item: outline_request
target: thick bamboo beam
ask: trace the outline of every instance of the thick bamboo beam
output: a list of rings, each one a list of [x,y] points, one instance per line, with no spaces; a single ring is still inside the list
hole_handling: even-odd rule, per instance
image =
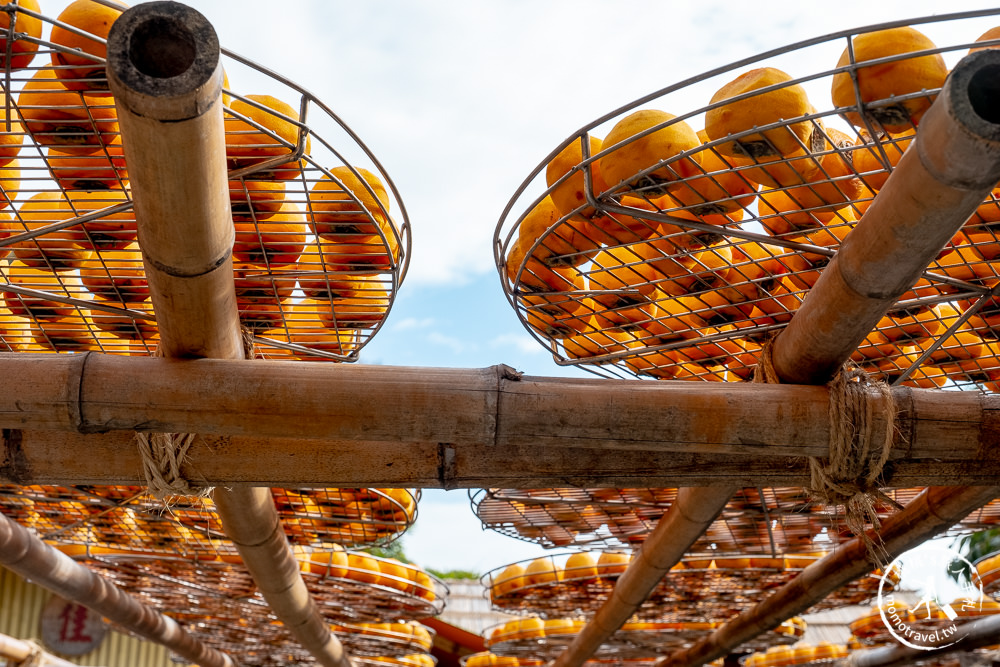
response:
[[[961,624],[955,636],[962,639],[947,647],[938,649],[918,649],[899,644],[852,652],[843,663],[845,667],[898,667],[931,661],[946,655],[975,649],[1000,643],[1000,616],[990,616]]]
[[[110,430],[189,432],[211,435],[355,442],[446,443],[454,445],[567,447],[756,456],[824,456],[829,452],[828,391],[822,387],[734,383],[727,384],[532,377],[521,377],[502,366],[482,369],[453,369],[210,359],[180,360],[87,353],[76,355],[0,353],[0,376],[19,378],[18,392],[0,392],[0,428],[55,430],[87,433]],[[892,393],[899,412],[893,458],[966,460],[979,456],[988,462],[997,459],[1000,397],[972,392],[946,392],[898,387]]]
[[[229,197],[222,96],[223,75],[217,34],[204,16],[186,6],[170,1],[140,4],[126,11],[113,25],[108,37],[108,80],[115,98],[127,161],[143,260],[160,337],[159,352],[162,357],[244,360],[243,338],[236,304],[231,252],[234,236]],[[289,545],[284,537],[269,489],[263,487],[217,488],[213,498],[223,525],[271,609],[305,650],[326,667],[350,667],[351,663],[308,592]]]
[[[555,447],[543,445],[492,445],[425,442],[372,442],[235,437],[220,441],[195,441],[181,469],[184,479],[206,486],[345,487],[470,488],[544,488],[565,486],[617,488],[669,488],[689,486],[740,487],[807,486],[810,481],[808,465],[804,458],[722,453],[705,454],[655,450],[619,450],[611,454],[596,448]],[[94,485],[143,484],[142,462],[130,432],[81,435],[67,432],[6,429],[0,435],[0,481],[19,484]],[[887,476],[889,486],[906,488],[947,485],[990,485],[1000,478],[1000,462],[991,454],[989,459],[974,455],[950,460],[905,458],[894,460]],[[942,455],[952,456],[942,446]]]
[[[746,610],[704,639],[683,650],[675,652],[659,661],[655,667],[694,667],[725,656],[745,642],[776,627],[786,619],[803,612],[841,586],[869,572],[877,566],[872,560],[867,546],[860,537],[856,537],[807,567],[794,579],[769,595],[756,605]],[[945,530],[974,510],[1000,495],[1000,487],[934,487],[926,489],[902,510],[884,520],[880,531],[872,533],[885,559],[891,560]]]
[[[228,655],[206,646],[179,626],[176,621],[141,603],[104,578],[44,542],[25,528],[0,513],[0,564],[19,575],[48,590],[87,607],[143,638],[161,644],[192,663],[205,667],[235,667],[235,663]]]
[[[908,150],[856,227],[849,234],[793,318],[773,344],[774,369],[783,382],[797,384],[819,384],[828,381],[840,367],[839,360],[849,356],[898,297],[909,290],[936,255],[990,193],[1000,179],[1000,92],[995,83],[1000,63],[1000,51],[986,50],[967,55],[952,71],[935,103],[922,118],[912,149]]]
[[[680,488],[675,501],[644,542],[632,561],[616,583],[609,598],[553,663],[554,667],[583,664],[634,614],[669,570],[714,521],[736,489],[731,487],[716,488]]]

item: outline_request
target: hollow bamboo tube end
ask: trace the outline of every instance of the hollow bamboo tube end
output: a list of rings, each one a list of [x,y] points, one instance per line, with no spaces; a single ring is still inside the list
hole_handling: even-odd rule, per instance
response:
[[[118,105],[137,115],[156,120],[177,122],[200,116],[221,99],[222,80],[221,53],[218,37],[211,23],[199,12],[185,5],[170,0],[139,4],[125,11],[114,23],[108,36],[107,73],[110,87]]]

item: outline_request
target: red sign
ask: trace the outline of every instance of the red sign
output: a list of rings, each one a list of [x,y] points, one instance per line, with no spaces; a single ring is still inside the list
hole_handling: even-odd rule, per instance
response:
[[[108,628],[100,615],[84,606],[66,600],[57,596],[52,596],[41,613],[41,637],[44,644],[55,653],[72,656],[84,655],[97,648],[103,640]]]

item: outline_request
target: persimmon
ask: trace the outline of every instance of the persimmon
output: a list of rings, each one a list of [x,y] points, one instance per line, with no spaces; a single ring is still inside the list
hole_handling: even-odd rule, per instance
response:
[[[954,376],[958,376],[967,381],[984,383],[1000,380],[1000,342],[994,340],[984,341],[982,353],[975,358],[957,361],[958,373],[953,374],[952,380],[959,379]]]
[[[695,337],[696,333],[691,330],[690,324],[684,317],[687,313],[676,297],[669,295],[658,289],[651,298],[649,303],[642,306],[642,311],[648,314],[649,320],[636,322],[653,340],[641,341],[648,346],[677,342],[689,338]]]
[[[82,262],[80,269],[80,276],[84,286],[93,294],[108,301],[129,304],[146,300],[150,294],[145,275],[141,251],[135,242],[123,248],[103,250],[100,254],[93,254]]]
[[[103,331],[107,332],[120,339],[139,341],[153,341],[159,336],[150,301],[146,300],[139,302],[133,302],[126,305],[129,309],[144,313],[148,317],[134,317],[124,312],[115,312],[94,308],[91,312],[91,317],[95,325]],[[101,304],[121,309],[124,305],[119,301],[109,301],[95,295],[94,304]]]
[[[595,557],[590,552],[583,551],[573,553],[568,557],[563,566],[564,580],[590,581],[598,577],[598,571]]]
[[[546,584],[557,583],[563,580],[563,571],[554,562],[551,557],[540,557],[529,562],[525,567],[524,576],[526,585],[530,586],[534,586]]]
[[[107,56],[106,40],[112,25],[128,6],[119,0],[110,0],[119,8],[114,8],[93,0],[74,0],[62,10],[52,27],[50,39],[58,47],[51,52],[51,61],[56,75],[67,88],[74,90],[107,91],[108,86],[104,62]]]
[[[46,349],[58,352],[80,352],[99,349],[94,338],[93,332],[87,318],[90,312],[84,309],[68,318],[46,319],[35,319],[31,321],[30,327],[34,341]]]
[[[810,146],[813,124],[808,120],[796,120],[814,111],[804,88],[783,71],[772,67],[751,69],[723,86],[711,97],[710,105],[720,104],[705,112],[705,133],[711,141],[730,139],[718,145],[717,150],[725,156],[758,162],[764,162],[801,155]],[[786,123],[769,130],[755,132],[755,128],[771,125],[779,122]]]
[[[0,168],[0,210],[5,209],[12,206],[20,193],[21,189],[22,178],[20,161],[16,159],[4,166]],[[2,230],[0,230],[0,239],[4,238]]]
[[[57,147],[49,147],[46,152],[46,163],[53,179],[65,190],[122,189],[129,180],[121,144],[121,135],[114,135],[108,144],[89,154],[82,154],[77,151],[67,152]]]
[[[929,267],[931,271],[942,273],[953,278],[976,284],[993,285],[997,279],[997,272],[993,265],[985,260],[972,246],[962,245],[955,247],[949,252],[932,263]]]
[[[324,255],[332,269],[340,271],[354,271],[360,274],[374,275],[391,271],[397,267],[402,258],[398,232],[393,224],[391,229],[386,230],[385,240],[377,237],[369,241],[354,243],[339,242],[323,244]]]
[[[252,264],[233,263],[234,281],[239,316],[242,324],[256,331],[280,327],[285,323],[285,311],[284,304],[292,298],[296,283],[296,277],[281,273],[273,273]],[[315,325],[319,327],[318,318]]]
[[[671,193],[674,199],[693,213],[699,215],[730,213],[747,207],[752,203],[756,194],[756,184],[752,183],[740,172],[733,169],[734,163],[726,158],[713,147],[705,147],[698,153],[701,174],[687,179]],[[703,145],[711,142],[704,129],[696,133]]]
[[[519,240],[526,248],[537,243],[531,255],[550,266],[577,266],[593,258],[600,246],[600,241],[594,238],[593,232],[588,232],[588,224],[578,219],[570,218],[562,221],[562,215],[549,195],[526,213],[517,230]]]
[[[891,341],[898,343],[908,341],[919,341],[934,337],[944,330],[938,309],[933,305],[926,304],[907,307],[891,308],[875,327]]]
[[[524,576],[524,566],[515,563],[508,566],[498,575],[492,579],[491,586],[491,597],[494,599],[502,598],[521,588],[525,585]]]
[[[831,93],[833,104],[838,107],[849,122],[857,127],[865,127],[865,122],[856,109],[861,105],[869,118],[890,133],[903,132],[918,125],[923,114],[929,109],[948,74],[948,68],[940,53],[923,53],[937,49],[933,41],[915,28],[903,26],[859,34],[853,39],[851,49],[845,49],[837,63],[837,68],[848,67],[852,62],[857,63],[855,72],[845,71],[836,73],[832,78]],[[895,57],[892,61],[868,65],[863,63]],[[896,99],[923,91],[925,94],[903,99]]]
[[[310,189],[309,198],[313,232],[327,240],[351,243],[364,241],[379,237],[379,228],[385,228],[389,219],[390,199],[385,186],[377,175],[361,167],[338,166],[330,169],[329,174],[325,174]]]
[[[556,315],[563,313],[572,314],[580,310],[581,305],[579,300],[566,292],[584,292],[586,288],[586,279],[575,267],[550,267],[533,257],[524,257],[525,248],[519,239],[512,246],[508,252],[505,264],[505,274],[518,293],[520,300],[527,305],[540,308]]]
[[[0,69],[18,70],[26,68],[34,58],[37,52],[42,33],[42,20],[21,11],[21,8],[40,14],[41,10],[37,0],[16,0],[17,9],[12,12],[4,11],[0,12],[0,32],[4,35],[0,42]],[[6,37],[10,33],[12,16],[14,21],[14,33],[23,35],[9,44]],[[5,6],[11,4],[12,0],[0,0],[0,6]],[[6,56],[8,45],[11,52],[9,64]]]
[[[379,583],[381,573],[380,564],[378,560],[366,554],[355,552],[347,552],[348,564],[347,578],[360,582],[374,584]]]
[[[648,192],[652,196],[662,195],[681,186],[679,181],[701,173],[698,163],[700,157],[695,151],[700,144],[697,134],[686,122],[669,113],[653,109],[634,111],[617,122],[604,139],[604,147],[611,151],[599,160],[600,169],[608,186],[614,188],[622,184],[633,190]],[[650,168],[648,173],[637,175]]]
[[[328,308],[319,309],[319,316],[321,323],[332,329],[351,329],[368,330],[377,326],[385,317],[388,311],[390,303],[388,288],[383,282],[374,277],[366,277],[367,283],[355,296],[332,299]]]
[[[575,312],[568,312],[557,309],[535,308],[529,306],[524,309],[525,320],[528,326],[541,334],[544,338],[564,338],[582,333],[587,325],[587,316],[580,315]]]
[[[65,153],[92,154],[103,145],[110,145],[119,132],[114,99],[110,96],[85,96],[76,90],[68,90],[50,68],[39,70],[24,84],[18,97],[17,106],[24,127],[36,143],[43,146],[57,148]]]
[[[968,53],[995,48],[1000,48],[997,44],[990,44],[987,42],[995,42],[1000,39],[1000,26],[991,28],[978,37],[974,42],[979,45],[971,47]]]
[[[360,341],[358,331],[354,329],[328,329],[320,319],[321,314],[330,310],[330,303],[304,299],[288,305],[284,317],[288,342],[337,356],[348,356],[356,350]],[[307,359],[317,358],[304,353],[300,358]],[[284,335],[272,335],[276,338],[285,339]]]
[[[629,345],[635,342],[635,336],[627,332],[612,330],[602,330],[595,326],[592,319],[591,325],[582,333],[566,337],[560,341],[564,354],[571,359],[585,360],[626,351]],[[595,363],[610,363],[609,359],[592,362]]]
[[[248,95],[230,100],[224,120],[226,135],[226,151],[229,168],[234,170],[254,167],[274,158],[285,155],[291,156],[299,152],[300,126],[298,112],[288,103],[269,95]],[[251,172],[261,179],[289,180],[300,176],[302,167],[298,158],[268,168],[264,170]],[[310,138],[306,134],[301,151],[308,154],[310,150]]]
[[[408,567],[396,559],[390,558],[379,561],[379,566],[380,576],[378,582],[380,585],[404,591],[410,586],[411,581],[408,575]]]
[[[18,317],[41,319],[67,319],[76,316],[77,310],[75,306],[45,297],[43,293],[64,297],[83,298],[85,291],[79,276],[75,271],[57,273],[13,259],[7,261],[5,273],[8,285],[35,290],[38,294],[21,294],[11,291],[4,291],[5,304],[10,313]],[[0,292],[5,286],[0,283]]]
[[[735,330],[730,324],[720,326],[706,326],[699,329],[699,334],[705,338],[696,344],[673,350],[679,364],[695,364],[699,366],[723,366],[732,362],[734,356],[745,351],[745,348],[738,337],[730,337]]]
[[[868,139],[857,144],[857,148],[852,153],[852,160],[854,169],[867,187],[876,192],[880,190],[888,179],[893,168],[897,166],[902,156],[910,146],[916,134],[915,129],[910,128],[894,135],[888,135],[877,140]]]
[[[635,215],[619,212],[604,212],[593,217],[590,221],[588,236],[608,246],[641,242],[661,234],[661,223],[649,215],[662,213],[659,200],[649,200],[644,196],[622,195],[619,202],[621,207],[636,210]]]
[[[281,181],[265,180],[253,180],[242,177],[229,181],[230,208],[234,218],[262,220],[268,218],[286,206],[286,190],[285,183]]]
[[[967,323],[958,329],[933,351],[925,364],[948,367],[963,361],[974,360],[981,356],[985,349],[983,338],[969,327]],[[922,351],[926,351],[936,340],[932,338],[916,342]],[[946,318],[943,323],[948,323]],[[945,310],[942,305],[941,311]]]
[[[234,261],[268,267],[273,266],[286,266],[297,262],[305,249],[308,229],[306,213],[293,204],[286,203],[273,215],[263,220],[256,219],[252,216],[233,215],[235,238],[232,252]]]
[[[649,282],[649,267],[644,262],[644,258],[629,246],[606,248],[595,256],[591,270],[587,274],[587,289],[591,299],[606,309],[601,313],[603,321],[614,326],[627,326],[649,318],[648,314],[637,311],[637,307],[647,304],[655,286]]]
[[[605,578],[616,578],[625,572],[631,560],[631,556],[628,552],[603,551],[598,558],[596,565],[598,576]]]
[[[9,246],[16,258],[27,265],[52,271],[67,271],[80,266],[89,253],[79,245],[80,231],[71,227],[45,233],[34,237],[15,242]],[[4,226],[15,234],[35,232],[55,222],[67,220],[73,217],[66,201],[59,192],[42,191],[37,193],[21,204],[18,210],[19,221],[4,221]]]
[[[670,222],[660,221],[656,229],[656,234],[667,239],[680,252],[700,251],[710,246],[716,245],[725,240],[724,232],[727,227],[736,226],[739,221],[743,219],[745,211],[741,208],[727,213],[711,214],[698,214],[686,209],[671,195],[666,195],[656,202],[661,207],[663,215],[669,218]],[[691,227],[686,224],[688,222],[718,227],[719,231],[708,231]]]
[[[561,216],[567,216],[574,213],[584,218],[592,218],[597,211],[588,202],[586,181],[588,172],[591,185],[590,192],[594,198],[608,189],[598,161],[592,160],[582,167],[584,159],[582,146],[585,142],[588,147],[588,159],[596,155],[602,150],[603,140],[589,134],[584,137],[577,137],[546,164],[546,184],[550,190],[548,196]]]
[[[677,297],[678,303],[685,312],[680,316],[682,321],[687,322],[691,328],[696,329],[712,326],[721,326],[748,319],[751,314],[754,304],[742,291],[732,288],[723,288],[699,292]]]
[[[323,243],[318,248],[308,247],[300,256],[296,264],[294,273],[298,278],[299,287],[308,298],[326,300],[355,297],[369,285],[371,276],[343,270],[335,270],[329,265]]]
[[[82,223],[74,231],[77,244],[88,250],[98,250],[122,248],[136,241],[138,231],[133,209],[129,207],[114,213],[106,213]],[[67,217],[77,217],[96,214],[111,207],[123,205],[130,201],[129,195],[122,189],[102,189],[98,190],[67,190]]]

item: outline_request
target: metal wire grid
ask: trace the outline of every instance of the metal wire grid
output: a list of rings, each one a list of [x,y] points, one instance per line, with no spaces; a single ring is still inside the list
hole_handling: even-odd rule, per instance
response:
[[[690,624],[678,623],[627,623],[610,637],[593,655],[594,660],[620,659],[630,660],[662,656],[668,652],[686,647],[710,634],[719,624],[712,622],[699,622]],[[502,656],[543,660],[547,662],[553,660],[567,648],[577,633],[576,629],[552,634],[546,629],[544,635],[534,634],[530,636],[494,639],[504,628],[500,625],[484,630],[487,650]],[[800,621],[797,625],[787,622],[776,628],[755,638],[741,649],[763,650],[773,645],[789,645],[799,641],[806,626]]]
[[[553,488],[549,489],[482,489],[469,491],[472,509],[486,528],[549,548],[631,549],[641,544],[674,500],[676,489],[613,489]],[[776,556],[830,549],[853,536],[846,528],[842,509],[813,502],[805,489],[798,487],[760,489],[750,488],[738,490],[719,517],[692,547],[690,552],[717,555],[759,554]],[[995,525],[1000,521],[1000,502],[992,502],[977,510],[951,529],[950,534],[969,532]],[[920,489],[895,489],[884,492],[896,503],[904,506]],[[879,509],[885,517],[894,510],[892,506],[884,503]]]
[[[347,652],[354,656],[392,656],[396,657],[429,652],[433,641],[433,631],[420,624],[400,623],[384,623],[380,624],[338,625],[332,628]]]
[[[313,659],[301,649],[269,609],[237,556],[212,559],[141,554],[90,547],[61,547],[75,558],[144,602],[173,617],[209,646],[231,654],[242,664],[263,665],[285,664],[288,655],[310,663]],[[412,632],[406,637],[396,628],[406,627],[397,621],[427,617],[440,613],[447,588],[438,579],[430,578],[433,600],[419,591],[405,591],[381,584],[372,584],[347,578],[363,573],[348,572],[344,577],[318,575],[304,568],[304,579],[323,616],[331,623],[392,622],[392,626],[367,635],[355,634],[346,629],[358,626],[338,626],[337,632],[363,653],[381,648],[379,655],[412,655],[426,650],[427,642]]]
[[[931,90],[840,109],[829,103],[831,77],[844,71],[856,77],[860,68],[855,62],[793,78],[804,62],[837,63],[837,53],[862,32],[910,24],[939,39],[937,48],[912,54],[939,53],[952,63],[964,55],[1000,12],[989,10],[902,21],[837,33],[764,53],[652,93],[589,124],[565,141],[533,170],[506,207],[495,231],[495,256],[505,294],[527,330],[551,351],[558,365],[575,365],[602,376],[738,381],[750,378],[761,344],[788,322],[843,239],[870,204],[912,137],[913,127],[892,126],[890,135],[871,114],[938,92]],[[862,345],[853,359],[868,371],[893,383],[993,391],[1000,372],[995,324],[999,326],[995,259],[1000,253],[995,226],[1000,219],[997,195],[991,195],[942,256],[930,264],[917,286],[901,298]],[[600,166],[631,149],[631,140],[603,147],[599,134],[639,109],[684,110],[694,108],[637,135],[636,140],[685,121],[696,130],[722,101],[706,105],[712,94],[739,73],[765,65],[789,71],[793,80],[762,89],[761,93],[798,84],[807,90],[812,112],[707,142],[642,169],[632,181],[609,187],[601,184]],[[762,133],[768,142],[795,141],[793,157],[735,159],[719,152],[727,142],[743,139],[748,152]],[[860,127],[846,122],[846,114],[866,110]],[[811,130],[807,145],[794,131],[804,124]]]
[[[163,503],[153,498],[142,486],[82,486],[72,487],[0,485],[0,512],[37,533],[41,538],[57,543],[123,548],[151,553],[197,557],[236,554],[235,548],[226,536],[210,499],[176,498]],[[357,548],[386,545],[399,538],[416,520],[418,492],[404,489],[271,489],[289,541],[295,546],[320,549],[339,545]]]
[[[707,556],[683,558],[678,567],[668,572],[635,613],[634,618],[640,621],[681,622],[724,621],[756,603],[765,592],[780,587],[798,575],[814,558],[804,557],[756,567],[745,559],[734,559],[731,563]],[[593,615],[609,597],[622,569],[579,572],[562,568],[558,554],[497,568],[483,575],[482,581],[494,609],[504,612],[553,618]],[[876,595],[882,578],[872,574],[845,585],[809,609],[813,612],[849,604],[863,604]],[[512,577],[508,568],[518,564],[525,569],[524,574]],[[891,589],[895,583],[887,578],[883,588]]]
[[[410,251],[410,224],[394,184],[368,148],[332,110],[296,84],[231,52],[223,51],[223,69],[237,88],[242,80],[265,87],[273,97],[225,92],[230,191],[234,223],[234,277],[241,322],[254,336],[259,357],[357,361],[360,350],[383,324],[406,272]],[[63,89],[55,74],[71,67],[48,64],[53,55],[72,51],[49,38],[54,26],[74,31],[58,20],[9,4],[1,8],[9,15],[40,18],[45,38],[7,33],[9,45],[19,38],[40,47],[29,67],[4,71],[6,98],[0,117],[11,122],[0,130],[0,163],[16,152],[16,160],[0,166],[0,293],[0,351],[98,351],[125,354],[153,354],[158,335],[144,277],[114,104],[101,78],[75,80],[87,93]],[[79,39],[102,44],[101,38],[75,31]]]

